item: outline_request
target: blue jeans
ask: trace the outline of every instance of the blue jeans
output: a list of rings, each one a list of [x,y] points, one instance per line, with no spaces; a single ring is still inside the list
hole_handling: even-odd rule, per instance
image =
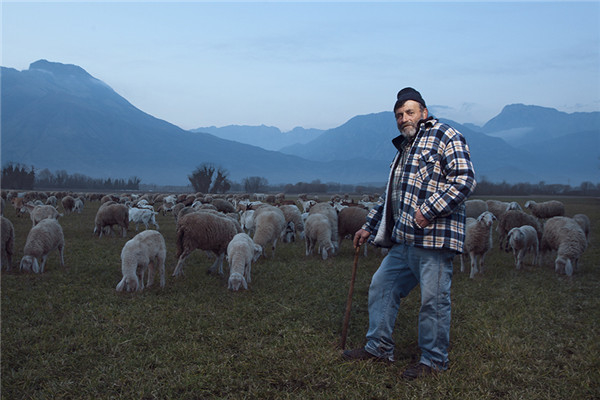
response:
[[[367,340],[365,350],[379,357],[387,358],[393,361],[394,349],[394,341],[392,335],[401,299],[407,296],[414,287],[420,284],[421,290],[421,304],[418,323],[418,343],[421,350],[420,362],[437,369],[444,370],[448,368],[448,354],[451,313],[450,290],[453,270],[452,263],[455,252],[444,250],[437,250],[418,248],[396,243],[390,250],[373,276],[369,290],[369,329],[366,336]]]

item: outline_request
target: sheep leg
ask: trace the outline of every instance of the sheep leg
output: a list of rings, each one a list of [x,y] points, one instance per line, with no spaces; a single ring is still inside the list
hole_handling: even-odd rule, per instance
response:
[[[136,289],[140,291],[144,289],[144,278],[147,267],[146,265],[138,265],[137,270],[136,272],[139,284],[138,288]]]
[[[464,254],[462,254],[458,257],[460,257],[460,261],[461,265],[460,270],[461,273],[464,272],[465,269],[464,264]]]
[[[44,271],[45,265],[47,260],[48,254],[46,254],[42,256],[41,261],[40,269],[40,273],[43,273]]]
[[[479,271],[482,275],[484,272],[484,263],[485,253],[483,254],[481,254],[479,258]]]
[[[64,245],[58,247],[60,261],[60,265],[61,267],[65,267],[64,258]]]
[[[218,273],[220,276],[224,276],[223,267],[224,252],[223,254],[218,255],[215,261],[211,266],[208,271],[210,273],[214,273],[216,269],[217,271],[218,269]]]
[[[186,258],[190,255],[192,251],[185,249],[179,258],[178,262],[172,276],[176,277],[177,276],[183,275],[183,265]]]
[[[251,283],[251,263],[247,263],[245,267],[244,276],[245,274],[246,281],[247,283]]]
[[[478,271],[477,268],[477,257],[475,254],[471,253],[470,254],[471,267],[470,278],[472,279]]]
[[[148,275],[147,286],[149,287],[153,285],[154,284],[155,270],[155,265],[153,260],[151,260],[150,262],[149,260],[147,267],[148,271]]]
[[[158,257],[158,262],[160,278],[160,287],[163,288],[165,287],[165,261],[163,257],[159,256]]]

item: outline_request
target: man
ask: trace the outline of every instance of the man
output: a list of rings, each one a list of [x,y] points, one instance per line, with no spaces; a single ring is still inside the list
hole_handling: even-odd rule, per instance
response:
[[[474,189],[476,184],[468,146],[463,136],[451,127],[429,116],[425,101],[415,89],[408,87],[398,93],[394,111],[400,135],[392,140],[398,152],[392,164],[386,191],[375,208],[368,214],[367,221],[354,237],[354,247],[360,246],[368,240],[376,245],[391,248],[372,278],[369,290],[368,308],[369,312],[369,328],[366,336],[367,342],[364,348],[344,351],[343,358],[349,360],[365,360],[394,361],[394,341],[392,335],[400,302],[418,284],[421,289],[421,304],[418,323],[418,342],[421,353],[420,361],[403,372],[403,378],[412,379],[447,369],[451,310],[450,292],[454,255],[462,252],[465,234],[465,219],[464,202]]]

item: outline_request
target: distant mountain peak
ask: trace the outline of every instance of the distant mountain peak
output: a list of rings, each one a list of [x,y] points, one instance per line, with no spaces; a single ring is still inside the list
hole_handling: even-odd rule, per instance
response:
[[[70,64],[64,64],[56,62],[52,62],[42,59],[37,61],[30,64],[29,69],[32,70],[40,70],[50,72],[56,75],[63,76],[70,76],[83,77],[95,79],[88,73],[82,68],[76,65]]]

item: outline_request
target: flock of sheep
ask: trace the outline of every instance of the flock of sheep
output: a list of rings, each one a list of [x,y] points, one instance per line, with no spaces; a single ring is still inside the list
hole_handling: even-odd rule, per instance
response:
[[[529,200],[524,204],[524,208],[530,210],[531,214],[525,212],[517,202],[504,202],[496,200],[466,200],[465,205],[467,219],[466,224],[465,253],[470,256],[471,266],[470,276],[472,279],[477,272],[483,272],[485,254],[492,248],[492,225],[497,221],[496,230],[498,234],[499,248],[506,251],[512,250],[517,270],[522,268],[525,256],[531,252],[534,265],[540,263],[540,254],[556,251],[555,272],[571,276],[576,269],[579,259],[588,246],[590,229],[590,220],[586,214],[576,214],[571,217],[565,216],[565,208],[562,202],[555,200],[538,203]],[[463,257],[461,257],[461,271],[464,271]]]
[[[343,239],[354,234],[365,222],[368,212],[376,203],[374,197],[366,196],[356,203],[348,197],[334,196],[324,203],[301,194],[297,201],[287,200],[283,194],[264,199],[258,195],[231,195],[218,197],[210,195],[174,195],[170,194],[117,196],[92,194],[76,197],[66,193],[52,195],[36,192],[22,194],[2,192],[2,265],[10,269],[14,252],[14,226],[4,215],[5,202],[10,200],[18,216],[29,214],[33,225],[28,234],[19,268],[26,272],[42,273],[49,253],[58,249],[61,266],[64,266],[64,235],[57,218],[64,216],[57,209],[58,198],[65,213],[81,212],[86,201],[99,200],[101,204],[95,216],[93,232],[96,236],[114,235],[114,227],[118,227],[122,236],[127,237],[130,222],[147,228],[125,243],[121,252],[121,270],[123,277],[116,287],[116,291],[138,291],[152,285],[158,271],[161,289],[165,284],[166,243],[155,217],[159,213],[173,215],[176,226],[176,265],[172,276],[183,276],[185,259],[196,249],[212,253],[217,257],[208,271],[224,276],[223,262],[226,258],[229,267],[228,288],[234,291],[247,288],[251,281],[251,266],[260,256],[267,257],[267,249],[274,258],[277,242],[305,241],[306,257],[317,252],[323,260],[336,254]],[[591,221],[583,213],[566,218],[564,204],[555,200],[542,203],[526,202],[524,206],[528,213],[516,202],[469,200],[465,202],[466,218],[465,254],[471,257],[471,279],[478,272],[483,272],[485,255],[492,247],[492,227],[496,221],[500,249],[513,252],[517,270],[523,266],[525,256],[531,252],[534,264],[538,264],[540,252],[556,251],[555,272],[571,276],[577,268],[577,262],[587,247]],[[461,255],[461,271],[465,270]]]
[[[247,289],[251,279],[251,265],[268,252],[274,257],[277,242],[289,242],[305,239],[307,257],[317,251],[324,260],[338,251],[340,241],[360,228],[365,221],[368,210],[364,204],[343,203],[341,198],[331,202],[320,202],[301,195],[298,201],[285,200],[285,195],[251,201],[249,195],[218,197],[207,195],[146,195],[142,196],[88,195],[75,198],[69,194],[48,195],[44,193],[31,192],[23,194],[11,192],[2,194],[2,264],[10,269],[14,252],[14,227],[8,218],[4,217],[4,206],[7,199],[11,202],[18,216],[29,214],[33,226],[28,235],[19,269],[26,272],[43,273],[48,254],[55,250],[59,251],[63,267],[64,235],[58,219],[63,216],[57,209],[58,197],[65,214],[81,211],[86,201],[99,199],[100,205],[95,215],[93,233],[99,237],[115,234],[115,228],[122,237],[126,237],[131,223],[135,223],[137,232],[140,223],[147,228],[125,243],[121,252],[121,270],[123,277],[116,287],[117,291],[137,291],[153,284],[156,273],[160,275],[160,287],[165,285],[166,244],[155,217],[158,213],[174,215],[176,227],[177,262],[172,276],[183,276],[185,259],[195,250],[201,250],[215,254],[216,259],[208,271],[224,276],[223,263],[226,257],[229,267],[228,287],[232,290]],[[370,205],[373,198],[363,198],[365,204]]]

